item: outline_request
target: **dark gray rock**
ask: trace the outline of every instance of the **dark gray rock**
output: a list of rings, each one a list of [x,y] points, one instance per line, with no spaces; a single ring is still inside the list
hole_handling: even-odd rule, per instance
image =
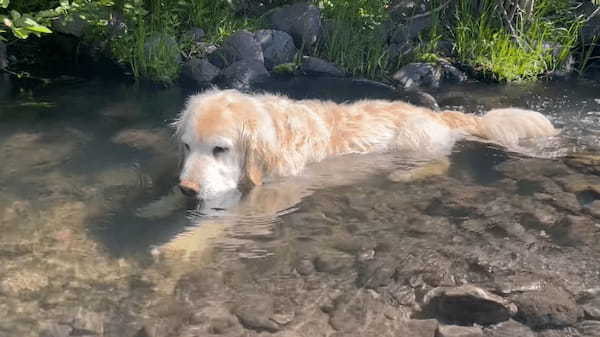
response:
[[[468,78],[466,74],[451,64],[447,62],[440,62],[440,65],[442,69],[443,75],[443,80],[450,83],[458,83],[465,82]]]
[[[484,328],[484,336],[487,337],[536,337],[536,334],[528,327],[520,323],[513,320],[508,320],[510,321],[503,322],[488,328]]]
[[[3,69],[7,67],[8,65],[8,61],[6,44],[2,41],[0,41],[0,69]]]
[[[581,36],[585,44],[589,44],[594,43],[596,39],[600,37],[600,15],[597,15],[590,17],[592,15],[598,7],[593,1],[583,1],[579,7],[578,5],[578,12],[587,17],[591,19],[587,20],[581,30]]]
[[[423,302],[423,314],[427,317],[433,317],[445,322],[463,325],[468,325],[476,323],[485,325],[492,324],[508,320],[516,311],[516,306],[503,298],[490,293],[483,289],[470,285],[465,285],[458,287],[443,287],[435,288],[425,295]]]
[[[411,63],[404,66],[397,72],[392,75],[393,79],[397,82],[399,87],[407,90],[422,87],[428,87],[435,88],[439,87],[442,76],[442,70],[437,66],[430,63]]]
[[[483,337],[483,330],[479,327],[475,326],[471,327],[451,325],[439,325],[437,332],[436,337]]]
[[[304,49],[313,46],[317,41],[321,35],[322,27],[319,8],[312,4],[299,2],[294,4],[281,7],[274,10],[269,17],[269,21],[274,29],[285,31],[293,37],[296,47]]]
[[[441,60],[438,64],[428,63],[411,63],[406,65],[393,75],[393,79],[397,82],[399,87],[409,90],[423,87],[438,88],[442,81],[452,83],[457,83],[467,81],[467,75],[449,63]]]
[[[229,66],[235,62],[243,60],[252,61],[263,63],[264,59],[261,46],[256,39],[254,34],[248,31],[242,30],[231,35],[225,40],[221,49],[221,54],[225,62],[224,66]]]
[[[554,287],[547,287],[541,291],[518,294],[510,298],[514,301],[518,308],[517,318],[530,327],[543,329],[573,325],[577,322],[578,318],[582,316],[582,312],[572,296],[562,289]]]
[[[77,15],[62,15],[52,22],[52,28],[55,32],[59,32],[65,34],[72,35],[76,37],[82,37],[84,33],[90,26],[88,22]]]
[[[251,86],[254,82],[262,80],[270,75],[262,62],[247,60],[241,60],[232,64],[223,70],[217,81],[221,85],[232,88],[245,89]]]
[[[185,63],[183,67],[181,76],[185,79],[190,81],[197,85],[202,86],[208,85],[210,83],[219,75],[221,70],[217,67],[212,64],[206,59],[193,58],[189,60]]]
[[[307,75],[312,76],[327,76],[340,77],[345,76],[345,72],[340,69],[334,64],[316,57],[305,56],[302,58],[302,62],[299,68],[300,72]]]
[[[201,42],[202,40],[205,36],[205,32],[202,28],[196,27],[192,27],[194,28],[191,28],[185,32],[184,32],[183,37],[186,41],[187,40],[194,42]]]
[[[261,46],[264,58],[264,62],[267,69],[271,70],[275,66],[280,64],[292,62],[297,52],[293,39],[289,34],[283,31],[273,30],[260,30],[255,33],[256,39]]]

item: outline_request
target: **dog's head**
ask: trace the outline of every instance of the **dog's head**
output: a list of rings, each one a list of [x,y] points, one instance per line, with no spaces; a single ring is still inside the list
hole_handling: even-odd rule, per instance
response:
[[[273,128],[269,127],[271,120],[269,116],[252,96],[246,95],[234,90],[211,90],[191,97],[179,117],[173,124],[176,129],[176,136],[183,149],[183,162],[179,185],[184,194],[204,200],[214,199],[241,186],[249,186],[261,184],[264,171],[270,160],[267,154],[276,139]]]

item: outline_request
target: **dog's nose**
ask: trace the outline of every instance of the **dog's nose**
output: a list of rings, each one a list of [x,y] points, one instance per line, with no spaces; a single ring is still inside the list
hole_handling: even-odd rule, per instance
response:
[[[195,196],[197,192],[190,188],[185,186],[179,185],[179,187],[181,191],[185,196],[189,197],[193,197]]]
[[[179,187],[183,194],[189,197],[195,197],[199,191],[199,188],[197,184],[187,181],[184,180],[180,182]]]

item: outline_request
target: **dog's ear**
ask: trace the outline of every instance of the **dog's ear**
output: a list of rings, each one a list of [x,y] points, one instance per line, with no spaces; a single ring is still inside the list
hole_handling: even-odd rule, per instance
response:
[[[258,185],[262,185],[264,172],[264,158],[262,158],[263,150],[258,143],[258,139],[250,132],[247,129],[242,133],[241,146],[243,152],[242,175],[240,183],[244,188],[249,189]]]
[[[263,172],[264,168],[261,164],[256,149],[249,148],[246,153],[246,157],[244,171],[247,179],[253,186],[262,185],[263,179]]]

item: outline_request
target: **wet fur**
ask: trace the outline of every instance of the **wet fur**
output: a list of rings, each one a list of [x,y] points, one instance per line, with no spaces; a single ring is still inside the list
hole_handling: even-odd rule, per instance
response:
[[[209,90],[189,98],[186,106],[175,123],[177,137],[181,140],[201,147],[215,139],[225,139],[231,144],[230,155],[233,161],[226,165],[239,165],[239,175],[234,167],[230,179],[237,179],[240,186],[261,185],[266,177],[298,175],[308,163],[320,161],[328,157],[345,154],[402,151],[425,159],[447,154],[456,141],[467,136],[472,136],[510,148],[517,147],[520,139],[555,135],[557,131],[543,115],[533,111],[513,108],[492,110],[481,116],[453,111],[436,112],[400,101],[366,100],[342,104],[318,100],[293,100],[284,96],[269,94],[245,94],[235,90]],[[199,198],[210,198],[229,187],[220,186],[219,178],[206,178],[207,165],[216,165],[210,157],[206,162],[196,159],[185,158],[181,181],[199,189]]]

